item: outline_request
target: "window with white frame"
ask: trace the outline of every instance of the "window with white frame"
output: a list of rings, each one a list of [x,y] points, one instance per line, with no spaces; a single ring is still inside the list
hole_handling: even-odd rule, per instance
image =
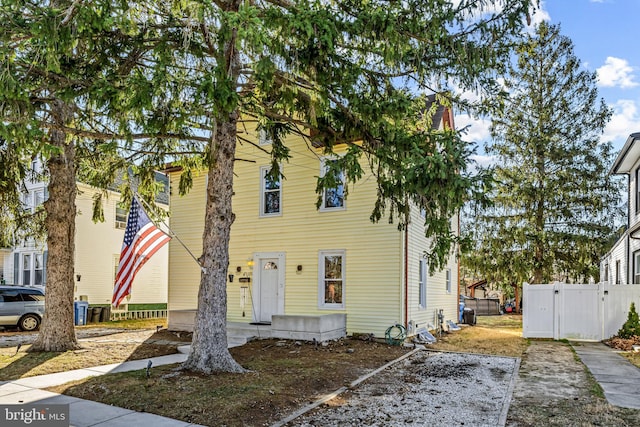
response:
[[[321,175],[329,185],[324,189],[321,210],[339,210],[345,208],[345,201],[344,197],[345,191],[345,175],[343,170],[330,169],[330,165],[335,165],[336,160],[327,159],[323,159],[321,166]],[[331,185],[332,182],[335,185]]]
[[[37,209],[37,207],[43,204],[45,200],[45,193],[44,189],[40,190],[36,190],[34,193],[34,209]]]
[[[258,133],[258,139],[259,145],[267,145],[272,144],[272,140],[264,129],[260,129]]]
[[[345,283],[345,250],[336,250],[332,251],[319,251],[319,307],[324,308],[339,309],[344,307]]]
[[[281,205],[282,197],[280,176],[274,177],[269,174],[271,168],[268,166],[264,166],[260,168],[261,183],[260,210],[260,216],[274,216],[281,215]]]
[[[115,211],[115,224],[114,224],[116,229],[126,229],[127,219],[128,214],[126,210],[116,206]]]
[[[31,253],[23,253],[22,256],[22,285],[31,285],[32,255]]]
[[[44,285],[44,265],[43,254],[39,253],[34,253],[33,256],[34,267],[33,265],[34,273],[34,278],[33,285]]]
[[[640,250],[633,252],[633,284],[640,284]]]
[[[606,264],[604,267],[604,282],[608,282],[609,280],[609,264]]]
[[[27,191],[23,193],[22,194],[21,198],[22,204],[22,206],[25,211],[33,211],[32,194]]]
[[[37,285],[45,285],[45,264],[46,260],[44,254],[40,252],[25,252],[20,255],[20,260],[21,278],[16,278],[16,282],[26,286]]]
[[[449,268],[447,269],[446,270],[446,291],[449,295],[451,292],[451,269]]]
[[[615,267],[615,282],[616,284],[620,284],[621,283],[620,274],[620,260],[616,260]]]
[[[426,304],[427,276],[427,263],[425,258],[420,256],[418,267],[419,265],[418,274],[418,303],[421,308],[426,308]]]

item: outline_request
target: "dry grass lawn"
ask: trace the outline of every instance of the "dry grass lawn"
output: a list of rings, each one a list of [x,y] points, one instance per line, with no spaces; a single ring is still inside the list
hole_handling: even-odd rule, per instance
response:
[[[429,346],[429,348],[446,351],[468,352],[517,357],[521,357],[528,346],[528,340],[522,337],[522,315],[502,315],[500,316],[479,316],[475,326],[461,325],[463,330],[450,334],[446,334],[434,344]]]

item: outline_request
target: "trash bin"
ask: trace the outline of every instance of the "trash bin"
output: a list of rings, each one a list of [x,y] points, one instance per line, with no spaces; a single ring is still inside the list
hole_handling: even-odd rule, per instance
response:
[[[111,307],[112,306],[105,306],[107,307],[102,307],[102,310],[100,316],[100,322],[106,322],[110,321]]]
[[[86,325],[87,321],[88,307],[88,302],[84,301],[74,301],[74,325]]]
[[[462,323],[463,321],[463,313],[465,306],[465,304],[461,302],[460,304],[459,302],[459,318],[458,323]]]
[[[102,311],[102,307],[92,307],[91,323],[98,323],[100,320],[100,316]]]
[[[463,313],[463,321],[465,324],[474,325],[476,324],[476,319],[475,310],[471,308],[464,308]]]

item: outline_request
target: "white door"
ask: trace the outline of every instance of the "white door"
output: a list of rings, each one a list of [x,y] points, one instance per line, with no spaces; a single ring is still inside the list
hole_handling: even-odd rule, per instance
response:
[[[278,313],[279,285],[280,266],[278,258],[261,258],[259,261],[259,282],[256,290],[257,294],[257,321],[270,323],[272,319],[271,316]]]

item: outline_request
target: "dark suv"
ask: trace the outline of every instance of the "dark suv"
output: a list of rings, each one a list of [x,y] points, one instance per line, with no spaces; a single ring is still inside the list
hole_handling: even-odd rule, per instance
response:
[[[39,328],[45,309],[45,296],[44,291],[40,288],[20,286],[0,286],[0,326],[17,326],[24,331],[33,331]]]

